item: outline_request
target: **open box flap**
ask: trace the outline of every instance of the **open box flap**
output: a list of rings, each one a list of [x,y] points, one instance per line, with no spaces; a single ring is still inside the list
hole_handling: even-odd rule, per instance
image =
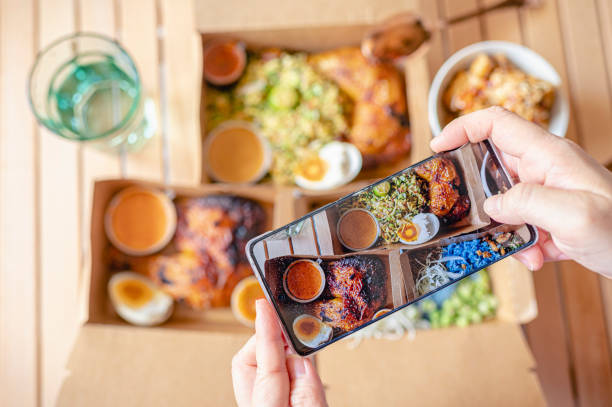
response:
[[[416,8],[416,1],[400,2],[393,0],[379,0],[374,2],[370,0],[353,0],[349,3],[343,1],[313,0],[305,2],[298,2],[274,0],[259,0],[256,7],[247,7],[243,1],[230,0],[222,2],[212,2],[196,1],[195,23],[196,29],[202,32],[211,32],[265,28],[277,28],[353,24],[365,24],[377,22],[396,13]]]
[[[505,322],[493,322],[474,326],[464,329],[458,328],[430,331],[419,331],[412,342],[405,338],[398,340],[374,339],[363,340],[354,350],[349,348],[350,339],[335,344],[318,354],[318,366],[326,391],[328,401],[331,406],[375,405],[386,406],[407,405],[464,406],[484,405],[503,406],[533,406],[546,405],[534,369],[535,363],[518,325]]]
[[[401,405],[416,401],[421,405],[544,405],[543,396],[533,369],[535,364],[518,325],[506,322],[494,322],[461,329],[450,329],[418,332],[414,340],[365,340],[354,349],[349,349],[347,341],[340,342],[319,354],[317,364],[325,385],[330,405]],[[62,386],[57,406],[87,405],[158,406],[224,406],[233,404],[230,358],[246,341],[249,334],[234,334],[87,324],[81,330],[68,363],[69,375]]]
[[[251,333],[234,334],[151,328],[141,328],[93,324],[86,324],[81,330],[68,362],[69,374],[62,386],[57,402],[58,406],[192,406],[200,405],[213,406],[233,405],[233,394],[230,369],[232,356],[247,340]]]

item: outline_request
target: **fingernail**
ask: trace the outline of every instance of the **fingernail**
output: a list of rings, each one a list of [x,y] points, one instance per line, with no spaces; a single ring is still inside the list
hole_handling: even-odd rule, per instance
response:
[[[436,147],[440,142],[439,137],[434,137],[430,142],[430,148],[435,151],[436,151]]]
[[[483,208],[486,213],[492,216],[498,214],[499,214],[500,210],[501,202],[501,197],[499,196],[492,196],[485,200],[484,205],[483,203]]]

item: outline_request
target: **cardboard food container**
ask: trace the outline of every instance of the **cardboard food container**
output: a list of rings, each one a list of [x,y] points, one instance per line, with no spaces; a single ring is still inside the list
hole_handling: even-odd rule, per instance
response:
[[[348,46],[360,47],[360,41],[373,26],[369,24],[353,24],[355,25],[338,26],[306,27],[254,30],[226,31],[202,33],[202,44],[203,48],[215,40],[224,39],[238,40],[245,44],[247,50],[257,52],[271,48],[285,50],[291,52],[304,52],[308,54],[327,51]],[[387,176],[408,166],[411,161],[409,154],[405,154],[397,159],[368,167],[361,170],[355,180],[371,180]],[[207,97],[210,87],[203,78],[201,95],[200,120],[201,133],[203,147],[210,131],[206,116]],[[400,66],[394,67],[403,79],[402,92],[404,93],[402,103],[407,106],[407,100],[408,90],[405,86],[406,82],[404,69]],[[211,182],[206,165],[203,164],[201,177],[203,183]],[[404,119],[409,119],[406,112]],[[367,161],[366,155],[363,162]]]
[[[317,355],[317,367],[324,383],[329,404],[333,406],[400,405],[417,400],[420,405],[545,405],[534,370],[535,364],[519,326],[533,319],[538,313],[531,274],[511,259],[490,267],[494,291],[500,302],[496,321],[464,328],[451,328],[418,332],[414,340],[365,340],[355,349],[349,349],[344,341],[334,344]],[[102,222],[92,217],[92,251],[91,290],[87,320],[81,329],[67,366],[69,373],[63,383],[57,406],[191,406],[195,405],[218,406],[234,405],[230,371],[231,358],[253,331],[236,325],[228,309],[215,311],[199,322],[170,321],[161,327],[141,328],[125,324],[111,313],[102,293],[108,277],[96,262],[106,245]],[[276,0],[260,0],[254,7],[235,0],[217,2],[196,0],[196,29],[207,38],[228,33],[306,50],[356,43],[367,28],[389,15],[417,6],[393,0],[378,0],[280,2]],[[361,181],[331,192],[316,193],[295,189],[281,188],[274,192],[274,227],[280,226],[322,205],[337,199],[367,184]],[[422,60],[416,60],[414,71],[419,73],[418,81],[406,76],[412,138],[411,163],[428,156],[429,131],[426,114],[428,82]],[[134,181],[117,180],[105,186],[107,199],[115,190]],[[267,248],[278,255],[290,253],[287,240]],[[314,254],[305,242],[293,240],[292,249]],[[99,211],[105,204],[97,191],[94,205]],[[157,184],[141,183],[149,186],[162,187]],[[203,191],[206,187],[187,190]],[[206,134],[205,122],[201,134]]]

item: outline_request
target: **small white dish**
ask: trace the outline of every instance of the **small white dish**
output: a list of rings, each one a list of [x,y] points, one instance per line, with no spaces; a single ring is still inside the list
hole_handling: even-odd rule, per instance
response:
[[[302,314],[295,319],[292,326],[294,335],[303,344],[311,348],[315,348],[330,340],[333,333],[333,329],[318,318],[308,314]],[[307,329],[313,329],[313,332],[301,332],[298,326],[305,323],[309,325]],[[302,326],[302,331],[304,330]]]
[[[438,232],[440,228],[440,222],[437,216],[431,213],[421,213],[414,216],[410,221],[417,226],[418,231],[418,235],[416,240],[410,241],[405,241],[400,238],[400,242],[407,245],[418,245],[426,242],[432,239]]]
[[[444,107],[442,101],[443,94],[450,82],[458,71],[465,70],[478,54],[485,53],[491,55],[503,53],[511,63],[519,69],[528,74],[537,78],[545,80],[553,84],[556,89],[555,100],[552,110],[548,131],[563,138],[566,134],[569,120],[569,103],[560,90],[562,86],[561,78],[554,68],[541,56],[529,48],[514,43],[501,41],[485,41],[473,44],[458,51],[445,61],[436,74],[431,85],[428,98],[428,116],[430,127],[434,136],[438,136],[450,116]]]

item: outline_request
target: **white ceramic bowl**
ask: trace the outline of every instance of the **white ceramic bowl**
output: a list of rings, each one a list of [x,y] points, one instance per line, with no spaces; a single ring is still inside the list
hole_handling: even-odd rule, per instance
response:
[[[478,53],[485,53],[491,55],[503,53],[511,63],[524,72],[537,78],[545,80],[553,84],[557,89],[548,130],[557,136],[564,137],[566,133],[569,119],[569,106],[568,102],[559,90],[562,85],[560,77],[553,67],[540,55],[528,48],[514,43],[501,41],[485,41],[470,45],[458,51],[445,61],[436,74],[430,88],[428,99],[428,116],[431,130],[434,136],[438,136],[450,116],[443,106],[442,96],[448,85],[458,71],[467,69]]]

